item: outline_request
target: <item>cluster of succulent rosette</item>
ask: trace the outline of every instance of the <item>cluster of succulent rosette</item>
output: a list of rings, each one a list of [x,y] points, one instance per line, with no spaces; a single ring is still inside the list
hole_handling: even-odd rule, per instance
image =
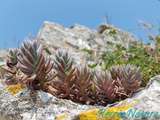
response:
[[[5,76],[6,80],[5,80],[8,85],[15,84],[21,84],[25,86],[32,91],[42,90],[51,94],[59,98],[68,99],[79,103],[97,105],[107,105],[108,103],[112,103],[116,101],[122,100],[128,97],[130,97],[139,89],[141,85],[141,81],[142,77],[141,76],[140,69],[135,66],[131,65],[121,65],[113,66],[108,70],[104,71],[102,70],[100,71],[91,69],[85,64],[80,66],[76,64],[76,62],[67,51],[63,49],[58,50],[54,53],[54,60],[46,56],[43,46],[40,44],[38,39],[33,39],[35,40],[25,41],[19,49],[14,49],[10,50],[7,58],[5,68],[6,72]]]

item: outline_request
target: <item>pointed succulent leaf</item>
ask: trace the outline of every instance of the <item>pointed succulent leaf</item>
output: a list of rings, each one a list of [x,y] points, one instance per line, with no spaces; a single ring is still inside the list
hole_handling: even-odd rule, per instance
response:
[[[141,74],[140,69],[135,66],[131,65],[122,65],[120,66],[113,66],[110,70],[112,75],[115,80],[119,80],[122,84],[128,94],[131,93],[132,93],[139,89],[141,84],[142,78]]]
[[[39,87],[43,87],[44,84],[51,78],[50,72],[52,71],[53,65],[53,64],[49,58],[48,59],[44,56],[43,52],[43,48],[41,44],[39,44],[38,40],[31,40],[33,41],[28,41],[24,42],[21,48],[20,47],[20,52],[18,58],[18,68],[23,72],[26,77],[25,77],[21,80],[22,82],[28,84],[26,85],[33,89],[37,89]]]
[[[77,69],[75,78],[73,90],[75,92],[73,92],[76,97],[75,98],[75,102],[76,100],[78,101],[86,103],[92,103],[93,101],[91,97],[89,96],[93,93],[91,93],[92,91],[93,79],[93,75],[89,68],[85,65],[86,66],[79,66]]]
[[[7,63],[6,61],[7,66],[11,68],[11,67],[16,66],[18,62],[17,57],[18,53],[18,49],[10,49],[7,57]]]
[[[64,69],[63,70],[66,72],[68,71],[72,68],[73,62],[73,57],[72,59],[68,52],[65,52],[67,51],[60,49],[62,50],[58,50],[55,56],[55,65],[57,70],[59,70],[60,67]]]

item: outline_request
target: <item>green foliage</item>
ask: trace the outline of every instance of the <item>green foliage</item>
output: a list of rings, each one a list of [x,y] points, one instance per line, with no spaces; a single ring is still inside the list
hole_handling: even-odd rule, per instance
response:
[[[143,76],[143,79],[142,86],[145,86],[151,77],[152,77],[160,73],[160,63],[156,61],[155,56],[150,54],[146,47],[142,45],[133,45],[128,48],[130,49],[124,49],[123,47],[119,46],[117,46],[117,47],[114,51],[110,52],[105,52],[102,57],[103,63],[102,62],[102,67],[103,69],[107,69],[114,65],[128,64],[132,64],[138,66],[142,72]]]
[[[51,55],[52,54],[48,48],[46,46],[44,49],[48,55]]]
[[[88,64],[88,67],[92,69],[96,68],[97,64],[98,63],[94,63],[92,64]]]
[[[82,51],[85,52],[90,55],[94,52],[93,51],[89,49],[85,48],[83,48]]]
[[[123,64],[125,63],[125,59],[122,59],[125,53],[126,53],[126,49],[122,47],[119,45],[117,45],[115,50],[113,51],[107,51],[103,53],[101,58],[102,58],[103,61],[102,66],[103,69],[107,69],[111,67],[112,65],[116,65]]]
[[[109,35],[113,36],[117,34],[117,31],[115,29],[111,29],[109,32]]]

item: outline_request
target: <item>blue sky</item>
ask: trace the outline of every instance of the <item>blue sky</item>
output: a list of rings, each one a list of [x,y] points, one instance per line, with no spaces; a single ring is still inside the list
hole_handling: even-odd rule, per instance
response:
[[[141,38],[145,38],[145,35],[142,29],[139,28],[138,23],[139,20],[143,20],[152,23],[156,24],[160,23],[160,13],[159,15],[160,7],[160,2],[157,0],[1,0],[0,9],[0,48],[16,47],[18,45],[19,41],[23,41],[26,36],[31,35],[36,35],[39,29],[42,25],[44,20],[56,22],[62,24],[66,26],[70,26],[76,23],[82,24],[87,26],[91,28],[96,28],[100,23],[104,22],[104,16],[107,14],[109,17],[109,22],[123,29],[133,33],[137,36]]]

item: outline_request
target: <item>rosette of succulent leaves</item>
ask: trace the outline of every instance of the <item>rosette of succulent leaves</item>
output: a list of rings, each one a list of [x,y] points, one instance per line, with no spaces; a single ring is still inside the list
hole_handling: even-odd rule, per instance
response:
[[[78,66],[73,59],[69,53],[61,49],[57,51],[54,55],[54,59],[52,60],[44,55],[44,47],[40,44],[38,40],[32,40],[30,41],[25,41],[19,49],[9,51],[9,53],[6,64],[7,67],[6,72],[7,70],[6,77],[9,73],[10,76],[5,78],[7,83],[19,83],[25,85],[29,89],[33,91],[39,90],[43,90],[59,98],[69,99],[75,102],[86,104],[106,105],[113,102],[125,99],[125,98],[130,97],[140,88],[141,82],[141,75],[140,70],[136,66],[130,65],[113,66],[107,71],[94,71],[85,65]],[[17,75],[17,71],[21,73]]]
[[[18,55],[18,49],[10,49],[7,56],[6,63],[6,64],[3,68],[5,71],[5,76],[4,74],[5,78],[5,82],[7,85],[16,84],[18,83],[19,76],[17,75],[18,73],[17,63],[18,63],[17,57]]]
[[[36,40],[32,40],[34,41],[28,41],[23,43],[23,44],[19,50],[18,61],[18,67],[23,74],[23,76],[21,80],[20,81],[21,83],[26,84],[28,88],[35,90],[46,89],[45,87],[46,83],[53,79],[55,76],[54,72],[52,71],[53,65],[53,63],[49,57],[48,59],[45,55],[44,57],[43,49],[42,45]]]

